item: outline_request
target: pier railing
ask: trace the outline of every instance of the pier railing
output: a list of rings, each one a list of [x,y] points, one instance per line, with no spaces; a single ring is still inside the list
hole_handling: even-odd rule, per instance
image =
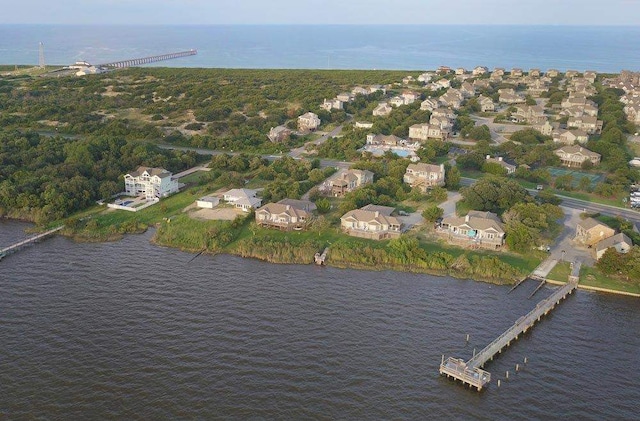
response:
[[[0,249],[0,259],[8,255],[13,253],[23,247],[32,244],[53,234],[63,229],[65,226],[60,226],[53,229],[24,240],[10,246]]]
[[[551,311],[565,298],[577,288],[580,268],[580,262],[575,262],[572,267],[573,271],[568,283],[559,288],[548,297],[539,302],[535,308],[520,318],[510,327],[478,353],[474,353],[473,357],[466,362],[461,359],[449,357],[445,360],[444,354],[440,367],[440,374],[449,376],[472,386],[480,390],[490,381],[490,374],[480,368],[488,361],[492,359],[521,335],[534,326],[536,322]]]

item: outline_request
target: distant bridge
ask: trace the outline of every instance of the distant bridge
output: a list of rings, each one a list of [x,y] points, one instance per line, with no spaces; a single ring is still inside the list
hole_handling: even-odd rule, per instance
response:
[[[197,50],[191,48],[191,50],[179,52],[134,59],[125,60],[114,62],[106,63],[98,65],[95,67],[110,68],[123,68],[142,65],[161,61],[185,57],[190,56],[197,55]]]

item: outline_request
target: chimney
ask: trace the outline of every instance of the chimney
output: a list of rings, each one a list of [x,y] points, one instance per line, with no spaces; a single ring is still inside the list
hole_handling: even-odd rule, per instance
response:
[[[286,205],[286,209],[287,211],[290,210],[290,205]]]
[[[498,157],[498,161],[502,162],[503,161],[503,157]]]
[[[491,156],[490,155],[486,155],[486,158],[487,160],[491,158]]]
[[[375,211],[375,217],[378,218],[379,216],[379,211]]]
[[[465,216],[465,222],[467,222],[468,223],[470,218],[468,214]]]

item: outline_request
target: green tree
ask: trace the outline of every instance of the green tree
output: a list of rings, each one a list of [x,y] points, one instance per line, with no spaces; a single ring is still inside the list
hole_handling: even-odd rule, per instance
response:
[[[461,175],[459,170],[457,166],[450,166],[449,164],[445,164],[445,187],[449,190],[455,191],[459,189],[461,180]]]
[[[324,214],[328,213],[331,209],[331,205],[330,201],[326,198],[321,198],[315,201],[315,203],[317,207],[317,212],[320,214]]]
[[[469,208],[477,210],[488,211],[501,214],[508,209],[517,203],[528,202],[532,200],[525,188],[515,181],[501,177],[492,177],[494,176],[481,179],[471,186],[461,189],[461,193],[465,202]]]
[[[438,218],[442,217],[444,210],[435,205],[431,205],[423,210],[422,215],[422,217],[426,220],[430,222],[435,222]]]

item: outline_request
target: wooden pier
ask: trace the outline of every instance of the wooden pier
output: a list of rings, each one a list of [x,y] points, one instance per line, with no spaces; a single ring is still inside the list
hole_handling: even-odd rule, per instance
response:
[[[473,357],[467,361],[452,357],[447,358],[443,355],[439,371],[441,375],[445,375],[454,379],[460,380],[464,383],[474,387],[479,391],[491,381],[491,374],[481,369],[487,362],[491,360],[520,336],[531,328],[545,315],[552,311],[557,305],[577,288],[580,268],[580,262],[575,262],[572,268],[572,274],[569,278],[568,283],[557,289],[547,298],[539,302],[533,310],[521,317],[503,333],[478,353],[474,353]]]
[[[0,249],[0,260],[5,257],[19,250],[24,247],[38,242],[56,233],[64,228],[64,226],[61,226],[37,235],[2,249]]]
[[[197,50],[191,48],[191,50],[174,53],[153,56],[133,59],[124,60],[115,62],[105,63],[99,65],[96,67],[109,68],[124,68],[152,63],[161,61],[175,59],[190,56],[197,55]]]

